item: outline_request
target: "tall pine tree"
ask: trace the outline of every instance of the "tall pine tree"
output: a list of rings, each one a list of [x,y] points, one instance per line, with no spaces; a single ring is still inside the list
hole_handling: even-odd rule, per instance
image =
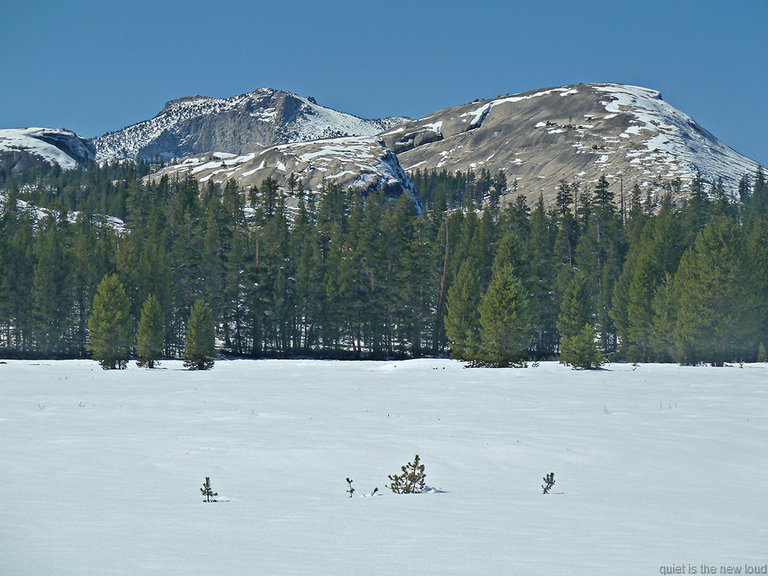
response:
[[[143,306],[137,334],[137,342],[138,366],[152,369],[163,354],[165,330],[163,319],[163,314],[159,303],[154,295],[150,295],[145,301]]]
[[[98,360],[103,369],[125,368],[130,355],[133,338],[133,321],[130,315],[130,307],[128,299],[122,284],[116,274],[104,278],[99,285],[94,300],[91,315],[88,322],[90,335],[90,342],[89,346],[94,359]]]
[[[214,326],[210,308],[201,298],[193,304],[187,324],[184,352],[184,366],[192,370],[207,370],[213,367],[215,358],[215,339]]]

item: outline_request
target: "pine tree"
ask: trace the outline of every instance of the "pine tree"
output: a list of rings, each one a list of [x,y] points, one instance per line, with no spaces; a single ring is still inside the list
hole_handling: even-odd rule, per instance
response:
[[[652,328],[650,343],[653,361],[668,362],[672,360],[672,355],[675,345],[674,332],[677,319],[679,299],[673,276],[667,273],[664,277],[654,295],[651,303],[652,315]]]
[[[401,467],[402,474],[389,475],[390,484],[389,486],[393,493],[401,494],[422,493],[425,487],[425,466],[420,462],[420,458],[417,453],[413,461]]]
[[[214,327],[210,308],[202,299],[198,299],[192,307],[187,324],[184,352],[184,366],[192,370],[207,370],[213,366],[215,357],[215,338]]]
[[[71,285],[67,282],[69,270],[69,259],[65,251],[66,244],[64,237],[66,229],[50,215],[43,224],[35,248],[37,259],[34,271],[33,289],[31,296],[34,303],[35,333],[36,347],[38,351],[48,354],[57,354],[70,352],[68,339],[71,328],[69,321],[71,317]]]
[[[652,341],[654,329],[653,299],[666,275],[675,273],[685,247],[685,240],[679,217],[674,212],[670,201],[668,197],[663,200],[659,213],[647,222],[627,257],[624,268],[614,289],[612,316],[616,323],[617,329],[622,342],[622,349],[630,360],[643,362],[652,360]]]
[[[610,189],[610,185],[605,176],[602,174],[595,187],[594,194],[595,206],[599,213],[607,214],[608,212],[612,212],[614,209],[613,203],[614,199],[614,194]]]
[[[533,316],[534,340],[531,347],[538,358],[547,357],[555,353],[557,342],[557,308],[554,298],[555,265],[553,259],[553,249],[557,234],[552,225],[557,217],[550,218],[546,211],[541,194],[531,216],[531,223],[527,246],[527,257],[531,274],[530,278],[521,278],[522,270],[515,270],[515,274],[523,281],[529,295],[529,307]]]
[[[748,292],[755,304],[754,311],[757,324],[755,340],[764,343],[768,329],[768,219],[760,219],[753,223],[746,239],[746,265],[749,273],[745,280],[748,287]]]
[[[211,486],[210,479],[209,477],[205,477],[205,481],[202,488],[200,490],[205,499],[203,500],[206,502],[216,502],[215,496],[218,496],[218,493],[214,492]]]
[[[130,315],[130,306],[124,288],[116,274],[104,278],[98,286],[88,324],[90,335],[90,342],[89,347],[94,359],[98,360],[103,369],[125,368],[130,355],[133,338],[133,321]]]
[[[480,319],[478,309],[481,299],[480,284],[476,269],[476,265],[473,260],[464,260],[456,278],[448,291],[445,325],[446,335],[451,344],[451,357],[468,360],[475,357],[479,342]]]
[[[557,324],[561,339],[572,338],[582,332],[585,324],[594,325],[594,305],[591,298],[589,280],[582,272],[576,271],[570,280],[563,296]]]
[[[603,359],[596,342],[596,333],[594,327],[591,323],[586,323],[578,333],[572,335],[564,336],[561,341],[560,363],[573,366],[574,368],[591,369],[597,369],[602,365]]]
[[[137,348],[138,358],[137,365],[141,367],[145,366],[151,369],[155,367],[157,360],[162,357],[163,353],[165,330],[162,311],[159,303],[154,295],[150,295],[145,301],[142,310],[141,316],[138,327],[137,340]]]
[[[715,217],[698,236],[694,247],[684,254],[675,278],[675,286],[678,296],[678,313],[674,331],[677,359],[684,364],[707,362],[720,366],[727,361],[735,361],[750,357],[754,354],[754,349],[749,343],[757,341],[755,333],[760,318],[746,280],[749,274],[743,249],[743,240],[737,223],[729,218]]]
[[[5,333],[6,346],[21,351],[29,350],[34,326],[33,306],[34,302],[30,295],[33,291],[35,262],[34,245],[34,221],[29,215],[21,213],[17,208],[15,187],[11,181],[9,192],[0,221],[4,253],[0,278],[0,317]]]
[[[489,286],[480,303],[481,345],[477,359],[483,365],[501,367],[520,364],[528,353],[532,338],[533,319],[525,289],[509,264],[495,270]]]

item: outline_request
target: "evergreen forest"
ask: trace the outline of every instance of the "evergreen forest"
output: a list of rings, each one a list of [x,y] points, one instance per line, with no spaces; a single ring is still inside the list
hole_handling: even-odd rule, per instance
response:
[[[552,207],[540,199],[531,206],[503,173],[416,172],[410,175],[420,198],[345,190],[329,183],[318,193],[284,192],[270,179],[251,189],[186,180],[142,181],[152,166],[143,163],[0,175],[0,355],[6,357],[89,358],[94,346],[89,325],[99,284],[108,277],[127,304],[121,304],[120,332],[135,356],[142,347],[151,367],[156,357],[182,358],[190,313],[205,304],[214,324],[217,354],[238,357],[402,358],[451,355],[477,365],[503,366],[559,357],[570,364],[593,367],[605,361],[712,363],[765,360],[768,337],[768,186],[762,171],[743,176],[737,191],[726,191],[721,182],[676,181],[643,188],[602,178],[589,189],[563,179]],[[108,313],[110,305],[99,300],[96,316]],[[103,215],[120,218],[121,226]]]

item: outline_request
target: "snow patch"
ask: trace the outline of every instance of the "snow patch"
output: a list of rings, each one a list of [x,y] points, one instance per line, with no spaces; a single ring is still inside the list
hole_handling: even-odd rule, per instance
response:
[[[43,140],[42,138],[59,137],[73,140],[77,139],[77,134],[67,130],[57,130],[35,127],[17,129],[0,129],[0,151],[11,152],[26,152],[40,157],[47,163],[58,166],[65,170],[71,170],[78,166],[77,161],[56,146]]]

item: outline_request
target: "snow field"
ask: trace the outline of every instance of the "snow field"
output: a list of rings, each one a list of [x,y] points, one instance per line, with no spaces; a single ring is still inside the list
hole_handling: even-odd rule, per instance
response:
[[[768,561],[766,542],[768,438],[768,367],[761,365],[717,369],[654,365],[612,365],[600,372],[576,372],[551,362],[526,369],[464,369],[458,362],[428,359],[404,362],[219,361],[211,372],[183,372],[180,362],[164,362],[161,370],[102,371],[93,361],[11,361],[0,365],[0,468],[1,474],[0,575],[395,574],[658,574],[661,566],[676,564],[762,564]],[[418,495],[393,495],[383,484],[418,452],[426,466],[427,484],[443,492]],[[207,475],[222,502],[205,504],[199,490]],[[553,494],[541,495],[542,475],[555,472]],[[354,480],[355,498],[346,495],[346,476]],[[378,485],[381,495],[361,497]]]
[[[78,165],[76,160],[54,145],[40,139],[39,136],[52,135],[58,135],[62,137],[75,136],[71,131],[31,127],[32,128],[8,129],[0,129],[0,152],[25,151],[39,156],[45,161],[52,165],[56,164],[64,170],[74,169]]]

